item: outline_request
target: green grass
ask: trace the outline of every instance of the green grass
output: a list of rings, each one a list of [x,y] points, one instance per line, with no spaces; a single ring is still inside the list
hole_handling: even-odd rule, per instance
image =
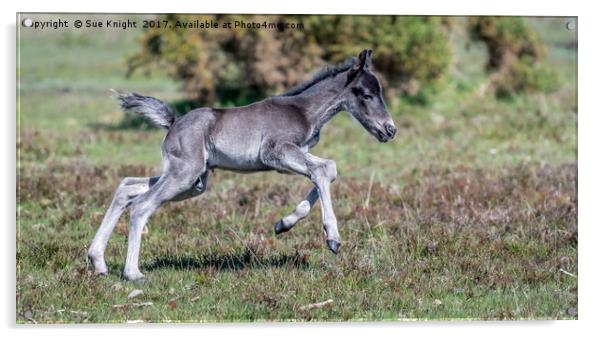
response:
[[[193,322],[202,321],[459,319],[574,319],[577,302],[577,279],[558,270],[577,274],[577,125],[576,50],[565,47],[575,36],[557,31],[558,24],[564,29],[563,19],[529,20],[550,44],[548,60],[559,73],[563,85],[556,93],[527,95],[503,102],[476,93],[486,76],[482,68],[483,46],[473,45],[467,50],[465,33],[457,28],[452,37],[455,58],[449,72],[447,85],[431,106],[417,106],[395,101],[389,106],[399,130],[395,141],[381,145],[345,114],[336,117],[323,131],[321,141],[313,153],[336,161],[340,176],[333,185],[333,199],[343,243],[339,256],[332,256],[323,241],[318,208],[290,232],[275,238],[271,225],[294,208],[311,186],[304,178],[267,173],[245,175],[216,171],[210,174],[208,191],[200,198],[164,206],[151,220],[143,240],[140,261],[149,281],[143,284],[123,282],[120,278],[126,251],[127,216],[123,216],[106,252],[110,275],[96,278],[85,266],[84,255],[121,177],[160,174],[163,131],[121,127],[124,116],[109,96],[108,88],[142,92],[174,102],[185,99],[177,85],[160,71],[125,78],[125,56],[136,50],[136,30],[101,33],[21,31],[20,50],[19,140],[17,258],[17,322],[123,322],[128,320]],[[331,306],[302,311],[303,305],[333,299]],[[142,296],[127,300],[133,288],[145,291]],[[132,307],[140,302],[153,302],[152,306]],[[130,303],[121,309],[112,306]]]

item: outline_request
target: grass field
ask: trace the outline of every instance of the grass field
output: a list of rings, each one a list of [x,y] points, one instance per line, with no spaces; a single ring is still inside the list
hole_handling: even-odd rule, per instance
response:
[[[560,74],[562,86],[556,93],[525,95],[506,102],[475,93],[484,79],[484,47],[474,44],[467,50],[465,33],[458,28],[453,34],[454,60],[449,73],[449,83],[433,105],[426,107],[394,102],[389,106],[399,130],[393,143],[380,144],[345,114],[340,114],[323,130],[321,142],[312,153],[337,161],[339,176],[331,188],[342,240],[341,252],[335,257],[324,245],[318,209],[291,231],[276,237],[271,226],[294,208],[312,186],[305,178],[267,173],[243,175],[221,171],[210,173],[208,191],[196,199],[164,206],[152,217],[142,243],[141,262],[147,283],[127,283],[120,278],[125,258],[128,215],[123,215],[105,253],[111,274],[97,278],[86,268],[85,253],[121,177],[157,175],[161,167],[160,145],[165,132],[128,127],[107,88],[140,92],[174,102],[184,99],[177,84],[158,71],[148,77],[141,73],[125,79],[125,57],[137,49],[135,30],[106,32],[21,30],[19,53],[18,179],[17,270],[17,322],[143,322],[396,320],[403,319],[573,319],[577,318],[577,102],[575,32],[566,31],[563,19],[529,19],[550,45],[548,60]],[[303,305],[333,299],[331,305],[305,311]],[[140,288],[144,294],[128,300],[129,292]]]

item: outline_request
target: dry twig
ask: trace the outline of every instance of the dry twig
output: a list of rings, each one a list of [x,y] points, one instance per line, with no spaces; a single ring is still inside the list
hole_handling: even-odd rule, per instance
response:
[[[332,299],[328,299],[328,300],[322,302],[314,303],[302,306],[299,309],[303,311],[318,308],[332,304],[334,302]]]

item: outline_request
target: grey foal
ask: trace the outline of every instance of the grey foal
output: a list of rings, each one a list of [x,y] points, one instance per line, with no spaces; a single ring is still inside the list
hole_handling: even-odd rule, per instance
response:
[[[165,202],[185,200],[199,195],[206,190],[209,170],[218,169],[241,171],[262,171],[269,170],[302,175],[310,179],[314,187],[292,213],[276,223],[274,227],[276,235],[288,231],[301,219],[306,217],[317,200],[321,203],[321,217],[327,245],[332,252],[338,253],[341,239],[331,201],[330,186],[337,176],[336,162],[310,154],[309,150],[318,143],[321,128],[340,111],[347,111],[371,134],[381,142],[387,142],[395,136],[396,129],[384,101],[379,80],[370,70],[371,50],[364,50],[358,56],[334,67],[326,68],[311,80],[285,93],[245,106],[226,109],[214,108],[201,108],[193,110],[178,118],[167,104],[154,98],[136,94],[118,95],[123,110],[140,113],[158,126],[168,130],[162,146],[163,173],[156,177],[126,177],[120,184],[88,251],[88,258],[97,274],[107,274],[104,253],[109,237],[125,208],[131,208],[127,256],[123,275],[126,280],[139,280],[145,278],[139,269],[139,254],[142,231],[150,216]]]

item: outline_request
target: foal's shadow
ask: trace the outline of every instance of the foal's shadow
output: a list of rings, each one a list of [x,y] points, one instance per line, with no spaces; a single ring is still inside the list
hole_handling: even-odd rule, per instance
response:
[[[142,264],[142,269],[148,271],[170,268],[179,270],[206,269],[210,268],[220,270],[227,270],[258,269],[272,267],[290,267],[300,269],[304,269],[309,266],[308,257],[297,252],[293,254],[282,254],[274,256],[262,256],[248,249],[239,253],[235,253],[222,255],[214,254],[208,254],[196,256],[164,256],[154,259],[154,261]]]

